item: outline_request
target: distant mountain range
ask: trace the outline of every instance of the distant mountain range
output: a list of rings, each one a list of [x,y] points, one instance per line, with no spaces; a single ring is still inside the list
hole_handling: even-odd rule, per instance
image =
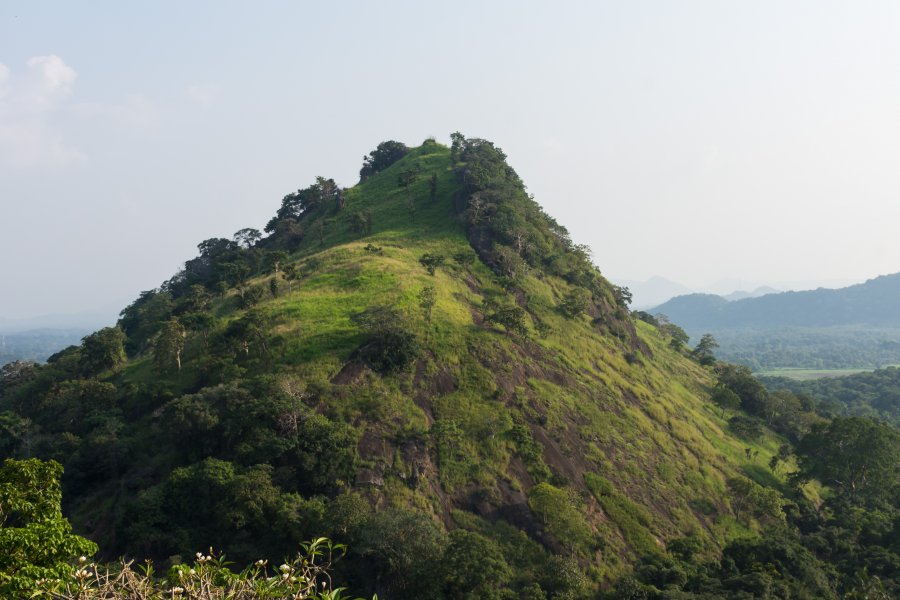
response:
[[[623,280],[618,283],[629,288],[632,294],[633,300],[632,306],[637,309],[641,309],[658,305],[674,297],[691,293],[695,291],[684,285],[660,276],[655,276],[645,281]]]
[[[0,333],[0,366],[18,360],[29,360],[42,362],[60,350],[69,346],[79,344],[82,338],[89,333],[90,329],[38,329],[8,334]]]
[[[723,329],[791,327],[827,327],[857,325],[900,327],[900,273],[878,277],[856,285],[838,289],[821,289],[806,291],[777,293],[731,301],[721,296],[706,294],[691,294],[676,297],[652,309],[653,313],[663,313],[689,332]]]
[[[781,291],[772,287],[766,286],[761,286],[751,291],[737,290],[729,294],[722,296],[724,298],[729,301],[743,300],[749,298],[755,298],[770,294],[778,293]]]
[[[812,369],[877,368],[900,363],[900,273],[884,276],[844,288],[773,293],[753,298],[729,300],[724,297],[710,294],[692,294],[679,296],[647,311],[656,314],[661,313],[686,330],[695,343],[703,333],[712,333],[721,345],[715,354],[723,360],[746,365],[759,371],[793,368]]]
[[[632,309],[641,310],[659,305],[675,297],[693,294],[698,291],[680,283],[660,276],[655,276],[645,281],[623,280],[619,283],[629,288],[633,296]],[[781,291],[773,287],[767,286],[760,286],[750,291],[742,290],[740,281],[734,280],[722,280],[704,288],[711,291],[724,290],[735,290],[720,296],[730,301],[760,296]]]

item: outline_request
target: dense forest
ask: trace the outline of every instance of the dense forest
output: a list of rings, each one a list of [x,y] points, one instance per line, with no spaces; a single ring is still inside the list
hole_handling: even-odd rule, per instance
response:
[[[830,377],[807,381],[798,381],[782,377],[759,377],[764,385],[772,391],[785,390],[814,398],[823,411],[846,415],[869,416],[900,426],[900,368],[892,367],[868,373],[862,373],[841,377]]]
[[[846,327],[826,328],[791,328],[760,330],[752,329],[737,329],[711,330],[720,344],[719,356],[724,360],[748,366],[755,371],[790,368],[809,369],[842,369],[849,368],[874,369],[900,363],[900,328]]]
[[[0,595],[63,594],[64,586],[106,586],[93,564],[123,556],[152,558],[160,574],[143,582],[174,598],[206,576],[208,586],[244,586],[245,598],[304,597],[301,583],[320,578],[333,596],[332,577],[360,595],[391,599],[790,598],[891,598],[900,593],[900,538],[897,534],[899,434],[892,425],[870,418],[833,416],[803,393],[767,390],[748,369],[717,360],[712,337],[690,348],[685,332],[675,324],[629,313],[629,292],[606,281],[582,246],[535,202],[496,144],[456,133],[449,148],[430,139],[415,149],[389,140],[365,156],[358,185],[346,189],[325,176],[286,196],[262,232],[248,227],[230,237],[204,240],[182,270],[123,309],[117,326],[98,330],[39,364],[19,360],[0,369],[0,507]],[[125,580],[140,577],[129,565],[111,568]],[[244,572],[229,572],[221,551]]]

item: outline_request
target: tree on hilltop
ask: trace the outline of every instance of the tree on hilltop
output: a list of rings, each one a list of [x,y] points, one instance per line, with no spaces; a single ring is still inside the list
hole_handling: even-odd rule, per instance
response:
[[[360,182],[364,181],[387,168],[405,156],[410,151],[406,145],[396,141],[390,140],[381,143],[363,159],[363,165],[360,171]]]
[[[262,237],[261,233],[257,229],[251,228],[245,228],[236,232],[233,236],[234,243],[243,248],[250,248],[260,241]]]

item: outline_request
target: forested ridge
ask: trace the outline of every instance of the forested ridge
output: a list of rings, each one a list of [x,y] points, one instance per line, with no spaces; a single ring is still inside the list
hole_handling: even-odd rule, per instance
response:
[[[883,420],[900,427],[900,367],[890,367],[869,373],[862,373],[840,377],[829,377],[808,381],[797,381],[782,377],[761,377],[760,380],[771,390],[787,390],[796,394],[803,394],[813,398],[820,403],[822,410],[838,414],[868,416]]]
[[[450,148],[429,140],[414,148],[388,140],[364,157],[359,184],[345,189],[327,176],[285,196],[263,232],[250,228],[199,243],[199,254],[158,288],[144,292],[122,312],[117,326],[99,330],[40,364],[8,363],[0,373],[0,457],[9,459],[0,474],[0,545],[17,550],[0,559],[0,588],[8,597],[61,588],[54,581],[89,582],[86,565],[123,556],[153,558],[161,597],[190,593],[197,577],[223,587],[253,581],[276,587],[235,597],[303,597],[298,589],[275,586],[298,583],[311,551],[341,555],[326,571],[358,595],[385,598],[890,598],[900,590],[897,523],[898,430],[878,420],[832,416],[802,393],[766,390],[747,369],[716,361],[710,339],[691,349],[678,325],[630,314],[628,290],[611,285],[593,264],[590,253],[534,201],[500,149],[489,141],[453,134]],[[218,551],[248,570],[234,580]],[[53,529],[54,538],[29,535],[35,526]],[[270,570],[284,556],[287,578]]]
[[[900,294],[900,272],[874,278],[863,283],[843,288],[784,292],[732,301],[711,294],[692,294],[676,297],[655,308],[652,312],[662,312],[689,330],[698,329],[804,327],[827,327],[857,325],[870,325],[895,328],[900,327],[900,315],[897,310],[897,299]]]
[[[775,293],[733,301],[712,294],[690,294],[676,297],[650,310],[653,314],[663,314],[695,337],[707,332],[714,334],[721,344],[720,355],[725,360],[748,366],[757,371],[784,368],[818,369],[879,368],[900,362],[900,273],[875,278],[860,284],[844,288]]]

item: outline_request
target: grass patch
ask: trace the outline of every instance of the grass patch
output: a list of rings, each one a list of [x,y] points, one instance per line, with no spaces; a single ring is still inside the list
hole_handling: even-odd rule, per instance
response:
[[[661,551],[650,529],[652,522],[652,517],[646,509],[630,500],[618,492],[611,482],[599,475],[587,472],[584,477],[586,485],[607,515],[616,525],[627,543],[637,556],[657,554]]]

